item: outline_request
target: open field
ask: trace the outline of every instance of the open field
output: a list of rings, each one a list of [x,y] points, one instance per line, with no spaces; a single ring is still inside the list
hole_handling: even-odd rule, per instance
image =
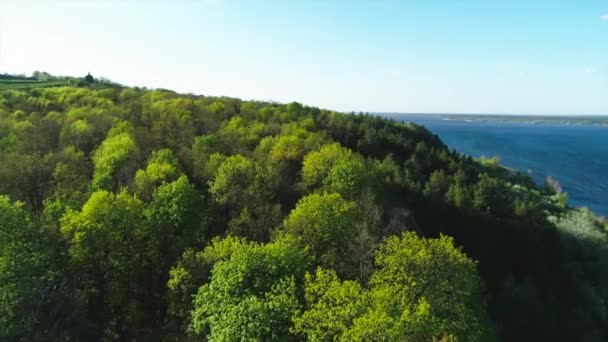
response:
[[[47,81],[49,82],[42,81],[22,79],[0,79],[0,91],[4,90],[15,89],[21,89],[43,87],[48,87],[68,85],[66,81]]]

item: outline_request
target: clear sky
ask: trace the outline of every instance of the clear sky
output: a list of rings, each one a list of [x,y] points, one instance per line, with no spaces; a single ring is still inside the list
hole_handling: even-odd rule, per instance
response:
[[[608,114],[608,0],[541,0],[297,1],[178,0],[174,1],[112,0],[17,1],[0,0],[0,73],[29,73],[39,70],[61,75],[83,75],[88,72],[128,85],[168,88],[183,92],[285,102],[293,101],[343,111],[439,112],[541,114]]]

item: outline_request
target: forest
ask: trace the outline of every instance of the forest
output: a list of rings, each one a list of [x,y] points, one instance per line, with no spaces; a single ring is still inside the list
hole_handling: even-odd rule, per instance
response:
[[[604,341],[608,339],[608,223],[587,210],[568,207],[567,195],[552,181],[538,186],[526,175],[503,167],[494,159],[477,160],[454,151],[424,127],[361,113],[338,113],[296,103],[279,104],[120,86],[109,82],[67,80],[62,86],[15,88],[6,86],[0,90],[0,341]]]

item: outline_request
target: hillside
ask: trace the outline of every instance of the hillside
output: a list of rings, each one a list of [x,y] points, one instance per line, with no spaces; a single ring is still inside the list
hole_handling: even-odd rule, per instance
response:
[[[58,87],[8,87],[9,81],[0,84],[0,340],[260,340],[517,341],[601,341],[607,339],[608,281],[606,223],[588,211],[569,209],[566,195],[536,186],[528,176],[504,168],[490,160],[478,161],[450,150],[438,137],[423,127],[369,115],[342,114],[294,103],[280,104],[181,94],[169,91],[79,83]]]

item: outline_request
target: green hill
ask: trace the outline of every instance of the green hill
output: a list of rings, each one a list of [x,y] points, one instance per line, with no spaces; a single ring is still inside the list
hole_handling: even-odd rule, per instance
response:
[[[486,160],[479,161],[450,150],[438,137],[421,126],[401,123],[371,115],[338,113],[296,103],[283,104],[181,94],[170,91],[78,83],[71,86],[18,87],[33,82],[0,81],[0,340],[209,340],[486,341],[601,341],[608,338],[608,251],[606,243],[606,222],[589,212],[569,209],[566,195],[536,186],[529,177]]]

